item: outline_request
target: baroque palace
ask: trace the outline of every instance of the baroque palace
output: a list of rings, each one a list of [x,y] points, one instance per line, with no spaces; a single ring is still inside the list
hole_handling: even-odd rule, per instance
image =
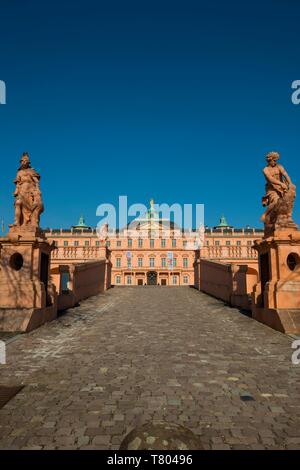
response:
[[[30,331],[56,318],[58,313],[78,305],[80,301],[104,292],[113,285],[126,286],[193,286],[204,293],[214,296],[232,306],[251,312],[253,318],[279,331],[298,335],[300,331],[300,230],[291,217],[297,188],[282,165],[278,165],[279,154],[271,151],[266,157],[267,163],[263,171],[266,179],[266,192],[262,199],[265,211],[261,218],[264,223],[264,230],[249,228],[233,228],[222,215],[219,225],[212,228],[206,227],[200,222],[195,230],[183,228],[175,215],[175,210],[164,211],[151,200],[149,210],[144,206],[140,216],[121,228],[112,230],[107,223],[98,224],[97,229],[87,226],[82,216],[78,224],[68,229],[41,230],[40,225],[40,216],[44,209],[39,183],[40,176],[31,165],[28,153],[22,155],[15,182],[15,219],[6,236],[0,238],[0,331]]]
[[[150,207],[146,214],[132,223],[127,228],[105,233],[105,242],[112,264],[111,285],[137,285],[186,286],[195,285],[195,265],[197,258],[204,258],[231,264],[246,265],[257,273],[257,252],[253,248],[253,241],[263,237],[263,229],[245,228],[234,228],[228,224],[223,215],[218,225],[212,228],[206,227],[203,236],[201,247],[199,247],[199,236],[198,231],[194,230],[186,234],[174,222],[160,218],[154,208],[154,202],[150,200]],[[84,218],[80,217],[78,224],[69,229],[49,229],[45,232],[49,241],[54,243],[56,247],[52,254],[51,268],[55,270],[58,265],[91,261],[99,259],[103,241],[99,237],[98,230],[85,224]]]

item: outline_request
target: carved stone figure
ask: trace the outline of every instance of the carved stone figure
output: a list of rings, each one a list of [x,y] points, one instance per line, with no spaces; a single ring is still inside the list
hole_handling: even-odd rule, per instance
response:
[[[21,165],[18,171],[15,181],[16,188],[14,193],[15,201],[15,220],[13,226],[19,228],[35,229],[39,228],[40,216],[44,209],[39,183],[40,181],[40,176],[31,166],[28,153],[23,153],[22,157],[20,161]]]
[[[204,246],[205,234],[205,226],[202,224],[201,223],[198,229],[198,238],[197,243],[198,245],[198,249],[202,248]]]
[[[278,164],[277,162],[280,156],[278,152],[271,152],[266,155],[267,165],[263,171],[266,181],[266,194],[263,196],[262,201],[263,206],[268,206],[261,218],[265,225],[265,236],[269,236],[276,230],[291,228],[298,229],[297,225],[292,221],[292,214],[296,192],[296,187],[292,182],[288,174],[285,170],[283,166]]]
[[[102,244],[106,244],[105,243],[108,237],[108,223],[106,223],[99,227],[97,227],[97,234],[99,239]]]

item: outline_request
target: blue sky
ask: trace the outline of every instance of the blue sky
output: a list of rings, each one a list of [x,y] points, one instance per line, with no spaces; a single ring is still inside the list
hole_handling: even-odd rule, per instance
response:
[[[29,150],[33,166],[42,174],[41,184],[45,206],[42,225],[55,228],[68,227],[77,221],[80,213],[84,213],[88,224],[97,224],[96,209],[100,203],[117,203],[119,195],[128,195],[128,203],[146,203],[152,197],[159,203],[205,203],[207,225],[215,225],[223,212],[234,226],[260,226],[261,198],[264,192],[263,168],[265,154],[272,150],[280,151],[284,165],[295,183],[299,185],[300,107],[291,103],[291,83],[300,78],[299,34],[300,6],[298,0],[223,1],[163,0],[139,1],[63,0],[58,1],[12,0],[0,2],[0,79],[7,83],[7,105],[0,105],[0,216],[7,224],[13,221],[13,182],[21,153]],[[300,222],[298,201],[295,208],[295,220]]]

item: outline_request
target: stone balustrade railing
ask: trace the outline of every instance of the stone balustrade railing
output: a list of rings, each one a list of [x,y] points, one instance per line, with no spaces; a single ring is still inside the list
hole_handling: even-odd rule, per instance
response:
[[[53,252],[51,256],[52,260],[78,260],[83,261],[87,260],[100,259],[103,255],[103,248],[99,247],[94,247],[90,246],[88,247],[57,247]]]
[[[226,260],[235,259],[257,259],[257,252],[250,246],[206,246],[201,249],[200,254],[201,258],[210,259],[222,259]]]
[[[200,254],[201,258],[210,259],[222,259],[226,260],[235,259],[257,259],[257,252],[250,246],[206,246],[201,249]],[[105,248],[92,246],[84,247],[70,247],[57,247],[52,253],[51,257],[53,261],[60,260],[62,261],[67,260],[75,260],[80,261],[102,259]]]

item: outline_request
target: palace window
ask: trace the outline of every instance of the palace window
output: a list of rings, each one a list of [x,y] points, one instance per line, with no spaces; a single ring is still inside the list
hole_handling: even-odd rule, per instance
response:
[[[247,240],[247,245],[250,246],[254,245],[253,244],[253,243],[250,239],[248,242]]]
[[[183,242],[183,246],[185,249],[187,245],[187,241],[185,239]]]
[[[98,239],[95,243],[95,244],[97,247],[100,246],[100,242]]]
[[[177,259],[175,258],[173,258],[173,267],[176,267],[177,265]]]
[[[206,246],[209,246],[209,240],[206,240]]]
[[[142,247],[143,245],[143,239],[139,238],[138,241],[138,247]]]
[[[143,259],[144,258],[140,257],[138,259],[138,267],[142,267],[143,265]]]
[[[173,238],[172,241],[172,247],[176,247],[176,239]]]
[[[174,286],[175,285],[177,284],[177,277],[175,274],[172,278],[172,282]]]
[[[154,246],[154,239],[150,239],[150,248],[153,248]]]
[[[220,246],[220,241],[216,240],[218,241],[215,241],[215,245],[218,246]]]
[[[106,247],[110,248],[108,247],[110,247],[110,242],[108,239],[106,242]]]
[[[161,247],[166,247],[166,240],[165,239],[161,239]]]
[[[69,291],[70,281],[70,274],[65,272],[66,273],[62,273],[61,278],[61,292],[67,292]]]
[[[132,263],[131,258],[128,258],[127,261],[127,267],[130,268],[132,267]]]
[[[120,284],[121,282],[121,276],[117,275],[116,278],[116,284]]]
[[[78,241],[74,241],[74,246],[77,247],[79,246],[79,242]]]
[[[119,240],[117,240],[117,244],[116,242],[117,247],[121,247],[121,241]]]
[[[162,267],[166,267],[166,258],[161,258],[161,265]]]
[[[128,239],[128,247],[132,247],[132,239]]]
[[[89,241],[85,241],[85,245],[87,248],[90,244],[89,243]]]
[[[236,243],[237,246],[241,246],[241,241],[238,240]]]
[[[121,267],[121,258],[116,258],[116,266],[117,268]]]
[[[150,259],[149,257],[149,261],[150,267],[154,267],[155,265],[155,258],[151,257]]]
[[[226,246],[230,246],[231,245],[231,241],[226,241]]]
[[[132,277],[133,276],[129,275],[127,277],[127,284],[130,285],[132,284]]]
[[[189,279],[187,275],[186,274],[183,278],[183,282],[184,284],[188,284],[189,283]]]
[[[68,245],[68,241],[64,241],[64,246],[67,247]]]
[[[183,267],[186,268],[188,267],[188,258],[183,258]]]

